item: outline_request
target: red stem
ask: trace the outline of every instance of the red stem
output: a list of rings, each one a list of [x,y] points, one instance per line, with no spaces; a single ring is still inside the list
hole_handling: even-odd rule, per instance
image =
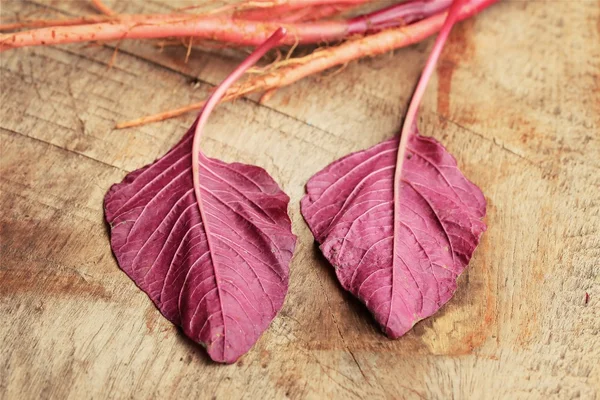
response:
[[[237,11],[234,15],[235,18],[254,20],[271,21],[275,20],[285,22],[297,22],[306,18],[299,19],[294,15],[299,15],[303,16],[312,13],[321,8],[328,9],[330,14],[337,9],[341,10],[358,6],[370,0],[310,0],[294,1],[287,0],[284,2],[276,2],[270,7],[256,7],[256,2],[253,9]],[[312,21],[318,18],[311,18]]]
[[[403,26],[407,20],[411,21],[428,16],[442,9],[447,0],[416,0],[398,4],[380,11],[363,16],[358,19],[338,21],[325,21],[291,24],[282,24],[278,22],[241,20],[220,16],[197,16],[175,17],[166,15],[145,16],[145,21],[134,20],[129,18],[103,23],[62,27],[50,27],[4,35],[0,35],[0,51],[20,47],[40,45],[51,45],[91,41],[101,41],[129,39],[148,39],[170,37],[195,37],[242,45],[258,46],[266,40],[268,33],[282,26],[289,32],[283,43],[290,45],[332,41],[342,39],[349,35],[396,26]]]
[[[358,5],[316,5],[290,10],[277,14],[270,13],[268,9],[257,12],[250,14],[235,14],[234,18],[238,18],[254,20],[265,20],[278,21],[284,23],[296,23],[301,22],[316,21],[335,16],[352,8]]]
[[[443,12],[407,26],[386,30],[357,39],[347,41],[337,46],[331,47],[304,57],[296,58],[297,62],[286,67],[282,67],[263,75],[257,76],[242,84],[232,87],[222,101],[228,101],[250,93],[267,91],[289,85],[311,75],[319,73],[333,67],[346,64],[352,61],[368,56],[374,56],[416,43],[438,32],[443,26],[447,13]],[[157,114],[117,124],[118,129],[131,127],[164,120],[178,116],[191,111],[195,111],[205,106],[203,101]],[[459,20],[468,18],[482,11],[482,10],[500,0],[471,0],[460,9]]]
[[[173,14],[143,14],[103,15],[90,15],[67,19],[26,19],[14,22],[4,23],[0,23],[0,32],[10,31],[27,28],[57,27],[62,26],[91,25],[93,24],[106,23],[134,22],[143,23],[161,23],[176,22],[184,20],[196,20],[207,17],[215,19],[215,15],[201,14],[171,13]],[[267,9],[256,10],[261,12],[260,17],[253,15],[249,16],[245,14],[241,15],[236,14],[233,19],[260,21],[273,21],[289,23],[293,23],[305,21],[314,21],[328,17],[353,6],[332,6],[327,5],[318,7],[320,6],[307,7],[293,11],[284,16],[273,12],[269,13]]]
[[[241,45],[258,46],[268,38],[268,32],[272,32],[283,24],[275,22],[263,22],[240,20],[235,20],[228,17],[195,17],[191,16],[187,18],[157,22],[124,21],[55,28],[50,27],[0,36],[0,51],[20,47],[53,44],[51,45],[91,41],[104,41],[126,39],[153,39],[169,37],[194,37]],[[300,43],[312,43],[343,38],[347,28],[347,24],[343,22],[320,22],[318,23],[292,24],[285,25],[291,34],[285,44],[294,44],[296,36]]]
[[[356,17],[349,21],[350,24],[349,33],[362,33],[382,30],[388,28],[405,25],[428,17],[443,11],[449,7],[453,0],[413,0],[390,6],[372,13]]]
[[[252,54],[243,61],[215,90],[208,99],[205,105],[199,114],[194,135],[192,149],[192,165],[193,183],[194,191],[201,217],[207,237],[210,237],[206,218],[201,199],[199,171],[200,165],[200,141],[203,129],[212,111],[224,95],[229,87],[233,84],[266,53],[279,43],[285,37],[286,33],[285,29],[279,28],[263,43],[254,50]]]
[[[459,17],[461,9],[466,0],[454,0],[426,63],[408,108],[402,129],[399,144],[394,179],[394,231],[401,224],[400,217],[400,195],[403,166],[406,154],[407,144],[411,136],[416,130],[416,117],[418,109],[428,82],[432,74],[448,36],[453,26]],[[396,257],[397,239],[400,235],[394,234],[394,249],[393,262],[395,263]]]

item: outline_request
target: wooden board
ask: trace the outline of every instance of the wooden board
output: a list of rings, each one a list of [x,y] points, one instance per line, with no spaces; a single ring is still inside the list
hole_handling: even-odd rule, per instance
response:
[[[212,115],[203,144],[209,156],[255,164],[267,169],[291,197],[290,211],[299,244],[291,266],[290,288],[283,310],[252,350],[233,366],[211,364],[201,347],[184,338],[121,271],[111,253],[101,203],[109,186],[167,151],[186,130],[194,115],[120,132],[113,129],[115,123],[202,99],[239,60],[238,56],[193,51],[189,63],[184,64],[185,48],[169,48],[161,53],[149,44],[124,42],[112,69],[107,69],[113,47],[76,45],[18,50],[0,53],[0,204],[1,242],[0,293],[0,399],[154,398],[276,399],[358,398],[522,398],[597,399],[600,385],[600,5],[597,1],[504,1],[454,29],[423,103],[419,122],[422,133],[436,137],[456,156],[464,173],[482,188],[488,201],[487,232],[459,286],[456,296],[433,317],[423,321],[400,340],[387,340],[363,307],[340,288],[328,263],[320,256],[297,205],[308,177],[342,155],[370,146],[396,133],[432,40],[387,55],[355,62],[334,76],[310,78],[278,92],[263,107],[251,99],[223,105]],[[80,15],[92,12],[87,1],[2,1],[1,17]],[[166,12],[168,2],[133,0],[114,3],[120,12]]]

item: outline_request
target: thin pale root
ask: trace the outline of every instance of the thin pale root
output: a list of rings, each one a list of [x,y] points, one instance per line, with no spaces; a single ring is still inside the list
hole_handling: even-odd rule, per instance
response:
[[[103,3],[102,0],[91,0],[95,8],[102,13],[106,15],[111,16],[116,15],[116,13],[110,8]]]
[[[444,12],[430,17],[405,27],[391,29],[354,40],[346,42],[336,47],[331,47],[302,58],[288,60],[290,65],[279,69],[262,76],[258,76],[231,88],[222,101],[226,101],[252,93],[267,91],[289,85],[307,76],[324,71],[335,66],[346,64],[354,60],[368,56],[373,56],[416,43],[438,32],[442,26],[447,14]],[[171,118],[202,107],[202,103],[196,103],[188,106],[135,120],[118,124],[116,128],[125,127],[130,127]],[[468,18],[499,0],[472,0],[460,9],[458,16],[459,21]]]

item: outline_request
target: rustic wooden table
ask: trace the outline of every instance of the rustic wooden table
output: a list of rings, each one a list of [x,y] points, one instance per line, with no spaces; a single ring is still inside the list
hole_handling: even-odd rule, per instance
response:
[[[201,348],[183,337],[121,271],[111,253],[102,208],[103,197],[109,186],[167,151],[183,135],[194,115],[129,130],[113,130],[114,123],[203,99],[238,61],[230,55],[193,51],[186,65],[184,48],[168,48],[161,52],[148,43],[122,43],[115,65],[108,69],[113,47],[77,45],[13,50],[1,54],[0,135],[1,141],[0,398],[232,398],[460,398],[599,398],[600,368],[600,3],[586,0],[504,1],[455,28],[426,94],[419,119],[422,133],[436,137],[456,156],[464,173],[482,188],[488,201],[488,229],[454,297],[437,315],[422,322],[401,339],[390,341],[379,331],[362,305],[341,290],[331,268],[318,253],[298,206],[307,178],[340,156],[367,147],[397,133],[407,103],[433,40],[387,55],[355,62],[335,76],[310,78],[278,92],[262,107],[254,98],[223,105],[212,115],[203,144],[208,154],[222,159],[260,165],[269,171],[291,197],[290,211],[299,243],[291,267],[291,285],[283,310],[252,350],[232,367],[211,363]],[[1,18],[90,14],[88,1],[3,0]],[[166,12],[168,0],[112,2],[119,12]]]

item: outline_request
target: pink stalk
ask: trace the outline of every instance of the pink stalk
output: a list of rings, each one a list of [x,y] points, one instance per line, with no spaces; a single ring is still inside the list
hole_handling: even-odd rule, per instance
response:
[[[254,80],[232,88],[230,95],[236,97],[250,93],[278,88],[289,85],[303,78],[339,65],[345,64],[363,57],[376,55],[385,53],[395,49],[411,45],[419,42],[439,31],[443,26],[447,13],[439,13],[407,26],[390,29],[354,40],[349,40],[335,47],[328,48],[323,50],[295,60],[295,63],[258,77]],[[461,20],[468,18],[478,13],[499,0],[468,0],[459,10],[457,18]]]
[[[273,16],[280,16],[280,13],[286,13],[290,11],[319,6],[342,6],[346,7],[357,6],[371,0],[248,0],[235,4],[229,4],[209,11],[209,13],[232,13],[237,17],[244,19],[261,19],[273,20]],[[178,8],[178,11],[186,11],[206,6],[194,5],[192,6]]]
[[[270,2],[251,2],[236,7],[245,9],[235,13],[233,17],[239,19],[288,22],[290,23],[308,20],[316,20],[331,16],[366,2],[370,0],[295,0],[284,3],[280,1]],[[126,21],[147,22],[170,21],[191,18],[196,18],[200,15],[177,12],[166,14],[117,14],[98,0],[93,0],[94,6],[105,15],[90,15],[67,19],[26,19],[14,22],[0,24],[0,31],[8,31],[26,28],[53,27],[92,24],[105,22]],[[229,7],[222,10],[226,11]],[[208,13],[215,14],[213,11]]]
[[[445,20],[421,75],[407,111],[401,132],[394,178],[394,229],[401,225],[400,216],[400,188],[404,161],[406,154],[407,144],[411,136],[416,130],[416,118],[419,106],[428,82],[431,76],[446,41],[453,26],[459,17],[463,4],[467,0],[454,0]],[[399,235],[394,235],[394,255],[393,257],[394,263],[397,258],[395,252],[399,245],[396,241]]]
[[[208,14],[197,14],[174,13],[170,14],[140,14],[106,15],[89,15],[80,17],[65,19],[26,19],[16,22],[0,23],[0,32],[11,31],[26,28],[58,27],[63,26],[88,25],[103,23],[112,23],[112,24],[125,22],[136,23],[161,23],[178,22],[188,20],[196,20],[210,16]],[[260,11],[260,14],[250,16],[242,15],[237,15],[233,17],[235,19],[259,21],[274,21],[292,23],[311,20],[312,21],[318,20],[335,14],[352,6],[327,6],[329,5],[304,8],[293,11],[285,15],[280,15],[267,9],[253,10],[251,11]]]
[[[393,5],[367,15],[359,16],[350,20],[350,26],[349,33],[362,33],[375,30],[379,31],[388,28],[405,25],[428,17],[443,11],[449,7],[453,0],[415,0],[405,2],[398,5]]]
[[[180,19],[172,16],[146,16],[147,20],[123,19],[98,24],[40,28],[36,30],[0,35],[0,51],[20,47],[40,45],[51,45],[90,41],[103,41],[128,39],[152,39],[168,37],[194,37],[240,45],[258,46],[267,39],[268,34],[282,25],[289,33],[281,43],[291,45],[332,41],[342,39],[349,35],[395,26],[402,26],[406,20],[415,20],[414,14],[428,16],[442,9],[438,4],[444,5],[447,0],[414,1],[397,4],[380,12],[368,14],[358,19],[339,21],[322,21],[296,24],[265,21],[240,20],[221,16],[196,16],[190,15]]]
[[[52,27],[80,25],[104,22],[110,21],[111,17],[100,15],[93,15],[89,16],[85,16],[76,18],[48,20],[44,19],[27,19],[15,22],[4,23],[0,24],[0,31],[9,31],[26,28],[36,28],[52,26]]]
[[[320,18],[311,16],[313,13],[321,15],[321,18],[332,15],[340,11],[361,5],[368,2],[368,0],[331,0],[327,1],[319,0],[297,0],[295,1],[287,1],[283,4],[275,5],[269,8],[257,7],[253,9],[239,11],[234,14],[235,18],[254,20],[272,20],[276,19],[283,22],[297,22],[303,20],[316,20]]]
[[[124,21],[54,28],[52,27],[0,36],[0,51],[21,47],[40,45],[51,45],[91,41],[106,41],[124,39],[153,39],[169,37],[190,37],[206,39],[240,45],[256,46],[264,42],[268,36],[268,32],[272,32],[282,25],[276,22],[264,22],[240,20],[235,20],[228,17],[189,17],[184,19],[173,21],[150,22]],[[318,22],[301,24],[286,24],[285,28],[290,32],[286,44],[294,44],[298,38],[299,43],[312,43],[343,38],[347,30],[347,24],[343,22]]]
[[[295,62],[286,67],[279,68],[273,71],[232,87],[223,100],[226,101],[252,93],[271,90],[290,85],[308,76],[319,73],[336,66],[345,64],[363,57],[374,56],[417,43],[441,30],[447,13],[440,13],[404,27],[389,29],[354,40],[350,40],[336,46],[294,60]],[[160,121],[178,116],[191,111],[201,109],[204,105],[204,101],[164,112],[117,124],[118,129],[127,128]],[[478,13],[499,0],[471,0],[461,8],[458,17],[459,21],[468,18]]]
[[[367,2],[370,0],[254,0],[243,3],[239,6],[236,6],[236,9],[249,8],[259,9],[264,8],[286,7],[289,9],[295,9],[314,6],[325,5],[359,5]]]
[[[285,23],[296,23],[301,22],[316,21],[337,15],[350,9],[358,6],[352,5],[343,5],[339,6],[333,5],[324,5],[320,6],[315,6],[305,7],[294,10],[290,10],[274,15],[267,10],[253,10],[253,13],[244,13],[236,14],[234,18],[248,19],[253,20],[276,20]]]
[[[193,183],[194,191],[201,217],[207,237],[211,235],[208,233],[209,226],[205,223],[206,218],[201,199],[199,171],[200,163],[199,159],[200,155],[200,141],[203,129],[212,111],[224,95],[229,87],[243,75],[246,70],[255,65],[258,60],[281,41],[285,37],[286,33],[285,29],[279,28],[263,43],[254,50],[252,54],[243,61],[216,89],[206,102],[198,117],[193,140],[192,151],[192,163]]]

